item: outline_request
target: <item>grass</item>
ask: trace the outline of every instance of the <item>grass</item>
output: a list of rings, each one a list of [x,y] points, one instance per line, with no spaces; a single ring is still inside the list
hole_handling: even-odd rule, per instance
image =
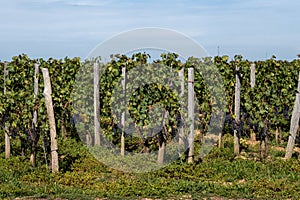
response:
[[[271,148],[269,158],[261,161],[259,158],[259,149],[258,145],[248,147],[237,157],[233,155],[232,138],[225,139],[224,148],[220,149],[216,148],[198,164],[188,164],[180,159],[169,165],[157,171],[137,174],[120,172],[110,168],[100,163],[79,143],[73,140],[65,141],[64,150],[59,151],[63,158],[61,161],[61,172],[54,174],[50,173],[44,164],[33,169],[30,165],[28,159],[15,156],[9,159],[0,159],[0,198],[12,199],[18,197],[29,196],[33,198],[43,198],[92,199],[96,198],[119,199],[139,199],[143,197],[154,198],[167,199],[171,198],[176,199],[182,198],[197,199],[213,197],[217,197],[253,199],[300,199],[300,161],[296,157],[288,161],[282,159],[282,152],[276,148]]]

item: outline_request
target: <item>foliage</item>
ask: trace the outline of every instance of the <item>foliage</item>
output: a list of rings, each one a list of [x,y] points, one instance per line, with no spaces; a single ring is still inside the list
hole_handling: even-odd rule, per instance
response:
[[[126,173],[114,170],[100,163],[87,152],[83,150],[80,143],[73,141],[66,145],[60,155],[70,156],[73,153],[73,161],[69,166],[67,171],[53,174],[44,166],[32,168],[27,160],[17,156],[10,159],[1,159],[0,172],[0,198],[12,198],[25,196],[53,198],[84,199],[104,198],[113,199],[138,199],[142,197],[155,198],[180,198],[184,199],[193,198],[197,199],[220,196],[230,198],[263,199],[298,199],[300,194],[299,175],[300,175],[299,160],[293,159],[289,161],[285,161],[275,156],[278,151],[272,153],[272,159],[261,162],[254,160],[250,153],[244,154],[246,158],[235,157],[232,150],[232,137],[228,136],[228,142],[229,146],[222,149],[215,148],[212,152],[199,163],[189,164],[180,159],[173,163],[157,171],[146,173]],[[255,146],[248,152],[253,152],[258,151]]]

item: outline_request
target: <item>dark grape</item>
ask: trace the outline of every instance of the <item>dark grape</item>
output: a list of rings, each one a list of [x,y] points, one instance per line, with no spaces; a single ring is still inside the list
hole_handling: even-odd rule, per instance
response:
[[[276,116],[278,116],[279,115],[278,108],[276,107],[274,108]]]
[[[288,118],[289,106],[285,106],[284,111],[284,117],[287,121],[289,117]]]
[[[179,113],[176,115],[176,117],[177,127],[180,128],[182,128],[184,126],[184,122],[183,119]]]
[[[12,138],[15,139],[18,133],[18,129],[16,128],[15,127],[12,131]]]

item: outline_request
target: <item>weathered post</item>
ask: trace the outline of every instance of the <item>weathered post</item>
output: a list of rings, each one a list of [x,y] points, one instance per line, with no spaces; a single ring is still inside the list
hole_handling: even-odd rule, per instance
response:
[[[11,155],[11,145],[10,141],[9,130],[7,126],[5,121],[4,122],[5,139],[5,158],[9,158]],[[8,72],[7,67],[8,63],[6,62],[4,62],[4,95],[6,95],[6,76],[8,76]]]
[[[188,118],[190,123],[189,130],[188,143],[189,147],[188,156],[188,163],[193,163],[194,159],[194,68],[188,68]]]
[[[250,69],[251,72],[250,77],[250,82],[251,88],[254,88],[255,87],[256,77],[255,78],[256,74],[255,75],[256,71],[255,73],[256,68],[256,64],[254,63],[252,63]]]
[[[239,126],[240,122],[240,86],[241,88],[240,77],[239,70],[238,66],[236,66],[235,75],[236,79],[235,92],[235,105],[234,109],[235,121],[236,127],[234,131],[234,154],[238,155],[240,152],[240,139],[238,133],[237,127]]]
[[[256,64],[254,63],[252,63],[250,67],[250,82],[251,88],[254,88],[255,86],[256,78],[255,80],[256,71],[255,73],[256,68]],[[250,129],[250,140],[254,142],[255,140],[256,142],[256,133],[252,130],[254,129]]]
[[[182,99],[184,95],[184,68],[182,68],[178,73],[180,81],[180,92],[179,96],[181,100]],[[185,142],[184,127],[182,126],[181,127],[177,127],[179,128],[179,146],[181,146],[185,144]],[[183,113],[179,113],[179,114],[181,118],[180,120],[182,121],[182,116]],[[181,121],[181,126],[182,124],[182,123]],[[181,110],[183,110],[182,108]],[[184,148],[185,150],[185,147]]]
[[[99,65],[96,61],[94,64],[94,132],[95,146],[100,146],[101,143],[100,138],[100,105],[99,86]]]
[[[164,162],[166,147],[166,141],[164,137],[164,133],[167,133],[167,130],[165,125],[169,116],[169,115],[168,111],[165,110],[162,116],[163,120],[162,121],[161,126],[163,129],[159,134],[159,143],[158,158],[157,163],[159,164],[163,164]]]
[[[297,90],[296,97],[293,110],[291,119],[290,132],[288,143],[286,149],[285,159],[290,159],[292,156],[295,143],[295,140],[298,128],[299,128],[300,109],[300,92],[299,94],[300,88],[300,73],[299,71],[298,85]]]
[[[52,93],[51,84],[49,73],[47,68],[43,68],[42,70],[44,82],[44,92],[45,100],[47,111],[49,122],[50,129],[51,147],[51,155],[52,173],[57,172],[59,171],[58,152],[57,137],[55,121],[53,105],[51,94]]]
[[[126,110],[126,108],[124,107],[123,109],[124,109],[121,116],[121,123],[122,129],[121,127],[122,132],[121,137],[121,155],[124,156],[125,154],[125,137],[124,133],[125,127],[126,114],[125,116]],[[123,102],[125,104],[126,101],[126,95],[125,97],[126,93],[126,67],[123,67],[122,70],[122,83],[124,99]],[[124,105],[125,106],[127,105],[125,105]]]
[[[33,114],[32,127],[32,138],[33,138],[31,150],[30,161],[32,166],[35,167],[36,163],[36,145],[38,141],[39,137],[36,129],[37,128],[37,124],[38,114],[37,108],[38,107],[34,106]],[[38,90],[38,85],[39,83],[38,78],[39,70],[39,66],[36,62],[34,65],[35,70],[34,77],[34,104],[35,106],[37,102]]]

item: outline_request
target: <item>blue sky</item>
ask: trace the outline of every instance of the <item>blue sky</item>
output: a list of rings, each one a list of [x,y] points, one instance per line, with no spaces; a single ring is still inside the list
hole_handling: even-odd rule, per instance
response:
[[[150,0],[146,1],[138,0],[47,0],[11,0],[7,1],[1,0],[0,7],[0,61],[10,60],[12,56],[24,53],[28,54],[31,58],[64,58],[64,56],[85,58],[92,49],[100,43],[122,32],[145,27],[154,27],[171,29],[182,33],[192,38],[204,47],[211,56],[217,55],[219,46],[221,55],[228,54],[231,58],[236,54],[240,54],[250,60],[263,60],[270,57],[274,54],[277,58],[290,60],[295,59],[300,50],[300,0],[200,0],[196,1],[178,0],[169,1],[159,0]]]

